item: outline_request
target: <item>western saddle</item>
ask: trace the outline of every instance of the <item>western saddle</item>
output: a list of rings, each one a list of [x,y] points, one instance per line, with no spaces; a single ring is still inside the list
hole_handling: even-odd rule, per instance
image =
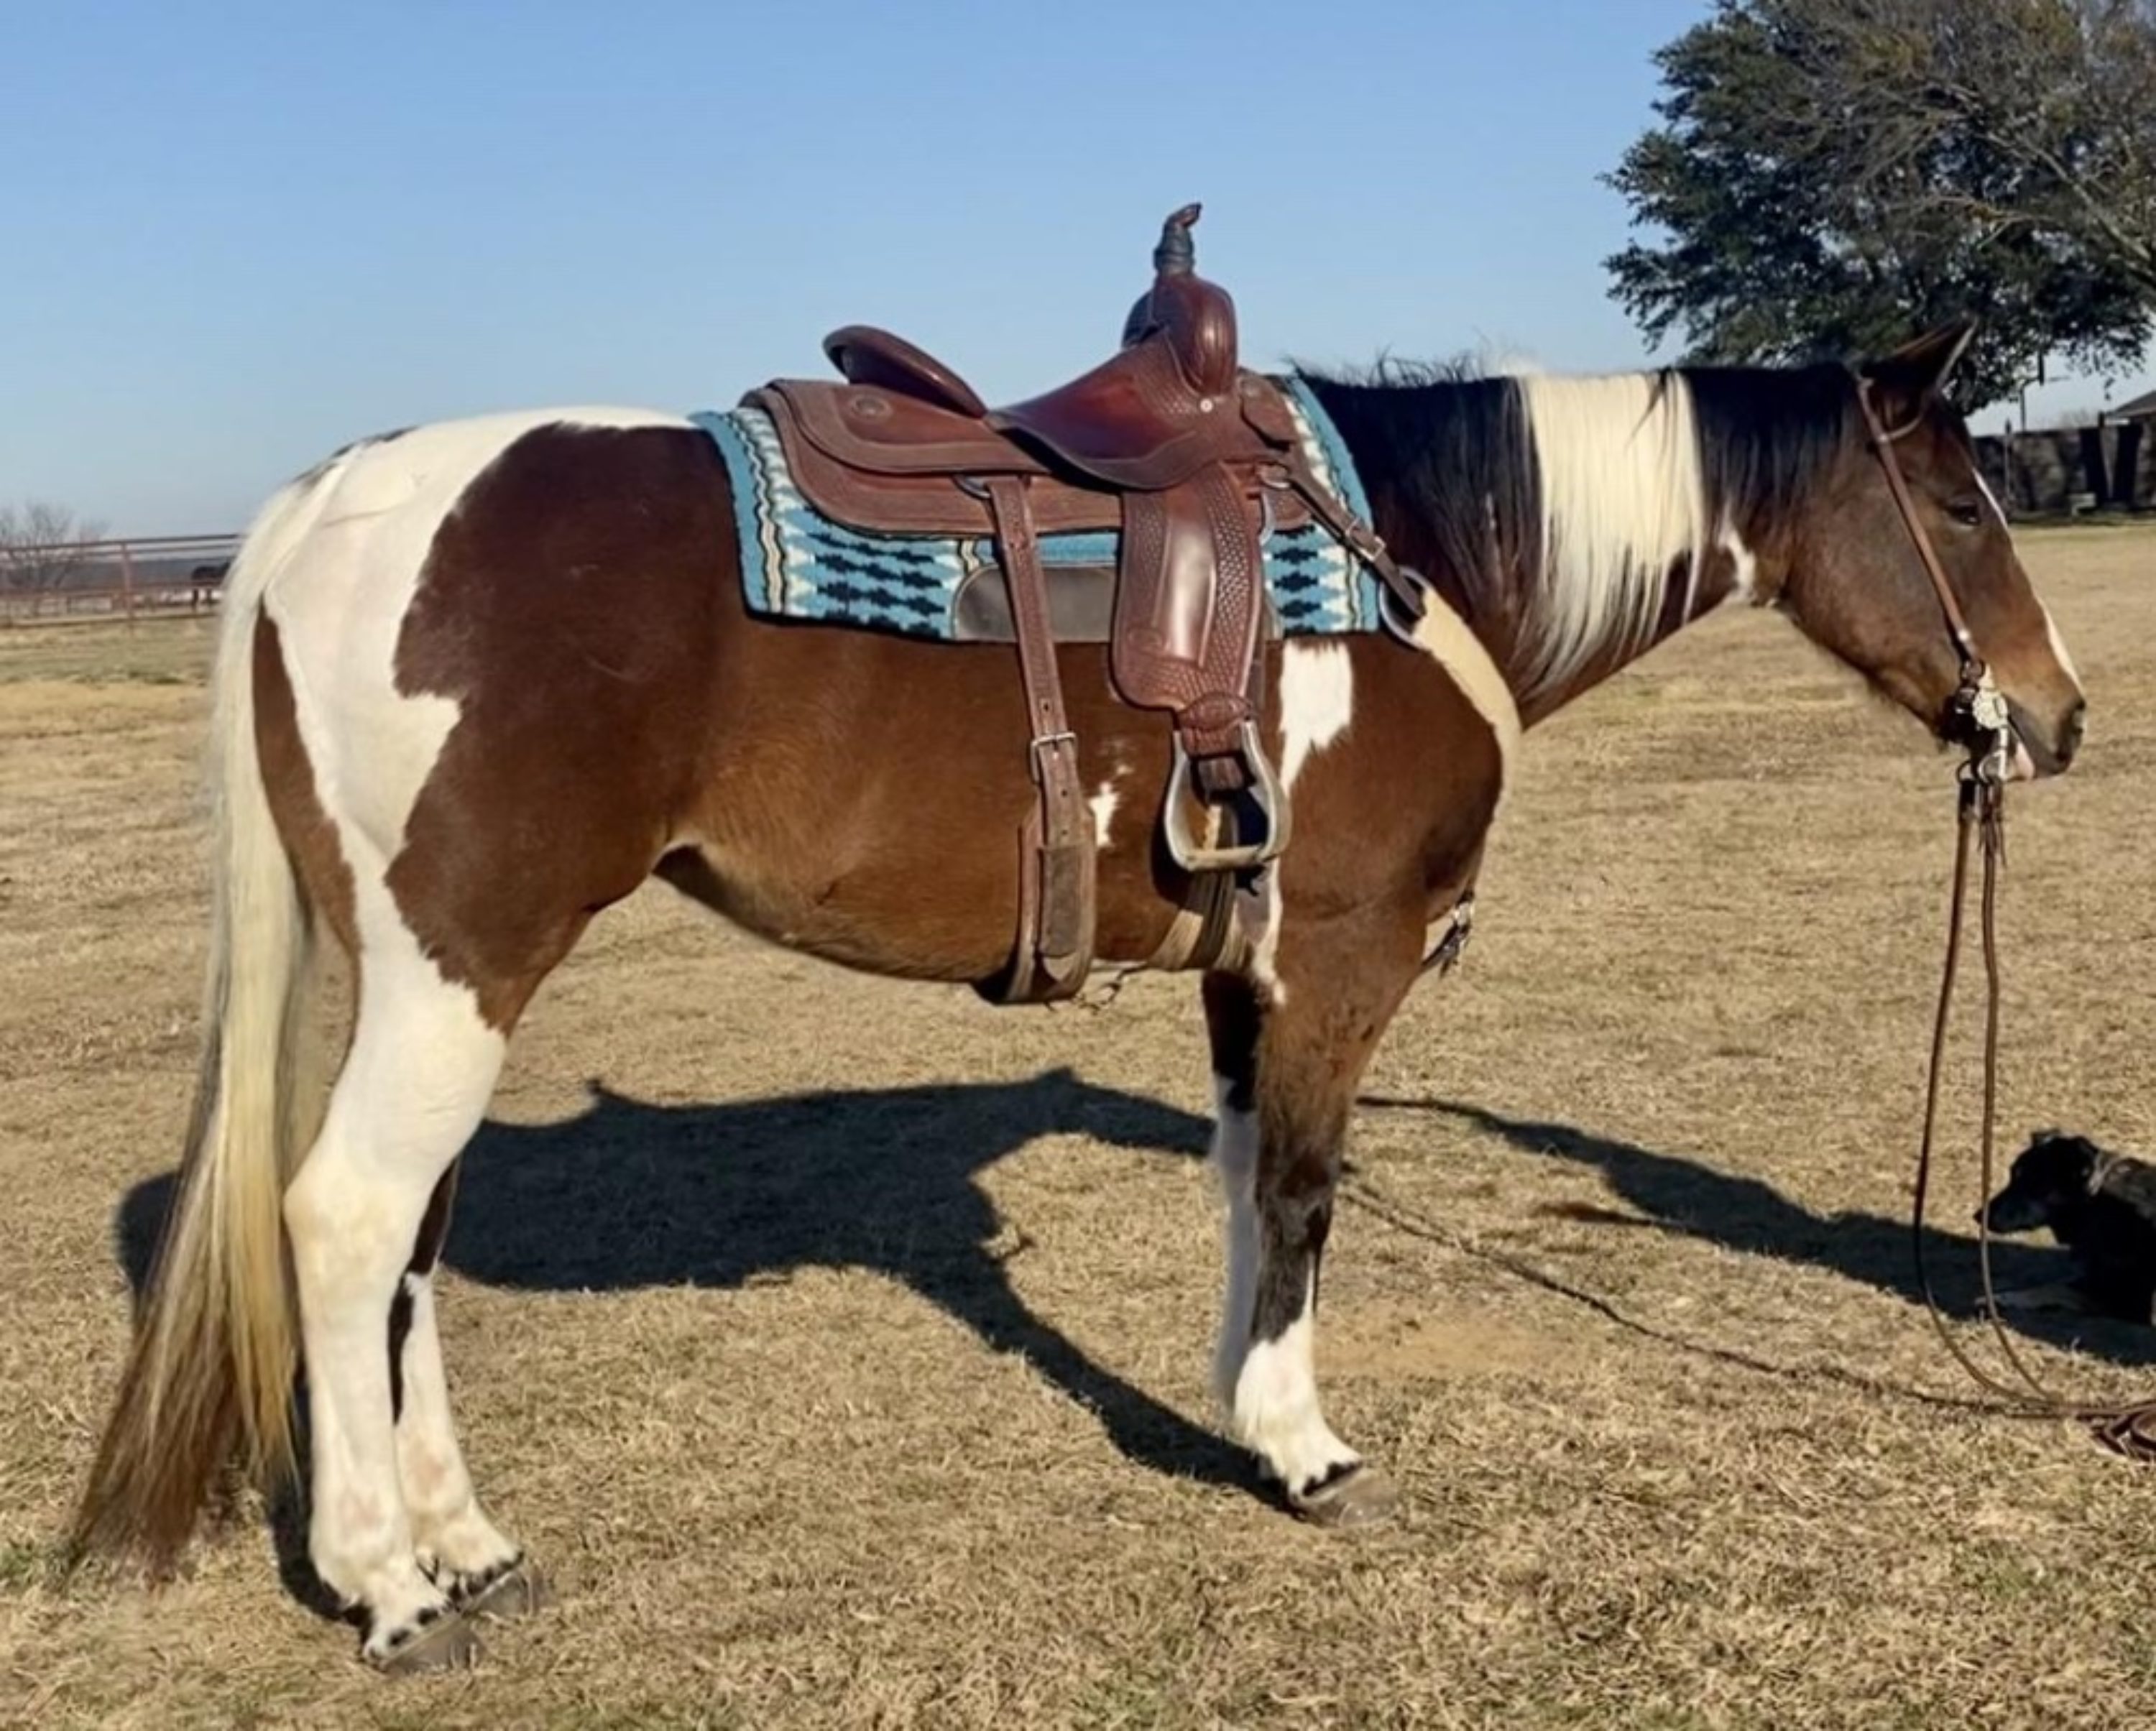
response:
[[[1308,466],[1293,417],[1276,386],[1238,365],[1235,307],[1226,291],[1194,274],[1194,203],[1170,216],[1153,254],[1154,283],[1130,313],[1117,352],[1067,385],[1007,407],[992,410],[957,372],[899,336],[861,325],[835,330],[823,345],[843,381],[775,381],[743,399],[771,417],[797,487],[827,517],[863,533],[988,537],[996,551],[998,592],[972,599],[971,616],[1006,618],[1015,643],[1030,726],[1029,761],[1040,796],[1024,827],[1019,928],[1010,966],[985,994],[1003,1002],[1047,1001],[1077,993],[1093,961],[1095,837],[1055,657],[1057,639],[1106,635],[1113,684],[1124,701],[1172,715],[1173,763],[1163,821],[1169,853],[1194,883],[1177,954],[1159,965],[1211,965],[1228,942],[1224,888],[1261,869],[1288,845],[1291,808],[1260,741],[1264,541],[1273,529],[1317,520],[1375,571],[1409,620],[1422,612],[1419,588]],[[1120,536],[1107,630],[1089,634],[1057,615],[1040,553],[1040,534],[1080,530],[1116,531]]]

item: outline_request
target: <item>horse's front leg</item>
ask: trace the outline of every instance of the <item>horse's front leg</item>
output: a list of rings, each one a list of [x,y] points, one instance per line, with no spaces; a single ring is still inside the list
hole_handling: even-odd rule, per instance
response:
[[[1420,924],[1411,912],[1400,919],[1363,921],[1359,940],[1306,959],[1290,984],[1270,989],[1235,976],[1210,975],[1204,986],[1219,1110],[1213,1155],[1227,1201],[1227,1295],[1215,1366],[1215,1389],[1236,1438],[1255,1451],[1295,1512],[1321,1524],[1347,1527],[1383,1519],[1398,1501],[1389,1481],[1336,1434],[1323,1416],[1315,1374],[1316,1315],[1321,1261],[1329,1232],[1352,1103],[1371,1051],[1414,978]]]

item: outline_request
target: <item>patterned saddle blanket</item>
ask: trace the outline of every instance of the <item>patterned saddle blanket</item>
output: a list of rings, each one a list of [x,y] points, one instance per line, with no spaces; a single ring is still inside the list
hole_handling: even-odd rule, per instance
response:
[[[992,540],[963,536],[861,534],[817,512],[792,482],[782,445],[767,417],[752,407],[691,416],[718,447],[727,468],[736,506],[739,561],[747,608],[762,616],[947,641],[1010,641],[1009,605]],[[1379,582],[1358,558],[1316,521],[1268,534],[1262,551],[1271,628],[1286,636],[1327,635],[1379,630]],[[1121,534],[1099,531],[1044,535],[1040,544],[1055,636],[1068,642],[1108,640]],[[1301,380],[1281,381],[1312,467],[1358,519],[1368,520],[1368,503],[1338,432]]]

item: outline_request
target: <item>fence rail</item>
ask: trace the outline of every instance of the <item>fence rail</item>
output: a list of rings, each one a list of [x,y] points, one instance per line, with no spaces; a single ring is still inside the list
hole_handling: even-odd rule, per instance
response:
[[[105,617],[123,617],[131,623],[137,616],[213,611],[240,537],[231,533],[195,535],[157,536],[0,546],[0,623]]]

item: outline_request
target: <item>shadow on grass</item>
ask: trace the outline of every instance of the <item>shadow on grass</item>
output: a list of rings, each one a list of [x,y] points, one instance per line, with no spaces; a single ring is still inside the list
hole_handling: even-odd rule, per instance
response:
[[[1021,1299],[1009,1281],[1006,1251],[993,1247],[1005,1229],[976,1176],[1042,1134],[1081,1132],[1116,1147],[1202,1159],[1210,1132],[1206,1119],[1056,1070],[1022,1083],[940,1085],[680,1106],[646,1104],[592,1083],[590,1104],[573,1119],[536,1127],[486,1122],[465,1152],[445,1262],[461,1275],[493,1286],[541,1292],[618,1292],[683,1284],[726,1289],[811,1268],[863,1268],[889,1274],[947,1311],[996,1351],[1021,1354],[1058,1388],[1092,1412],[1125,1457],[1166,1474],[1255,1489],[1255,1475],[1242,1453],[1093,1360]],[[116,1228],[121,1257],[139,1293],[174,1191],[170,1172],[137,1186],[122,1203]],[[1099,1201],[1104,1218],[1127,1204],[1104,1182]]]
[[[485,1124],[467,1150],[446,1261],[464,1277],[511,1290],[608,1293],[681,1284],[727,1288],[814,1268],[862,1268],[886,1273],[942,1308],[996,1351],[1022,1353],[1053,1385],[1092,1412],[1122,1455],[1157,1472],[1267,1495],[1243,1453],[1100,1364],[1023,1301],[1009,1281],[1004,1223],[976,1180],[988,1167],[1045,1134],[1082,1133],[1119,1148],[1202,1158],[1210,1129],[1204,1119],[1057,1070],[1021,1083],[939,1085],[682,1106],[644,1103],[593,1083],[587,1109],[558,1124]],[[1563,1124],[1519,1119],[1460,1102],[1365,1097],[1363,1106],[1445,1115],[1536,1155],[1594,1169],[1649,1226],[1750,1254],[1809,1263],[1920,1303],[1906,1221],[1860,1213],[1815,1215],[1763,1183]],[[137,1185],[116,1211],[117,1252],[139,1293],[175,1190],[172,1173]],[[2023,1332],[2126,1364],[2156,1361],[2151,1331],[2079,1319],[2015,1318]],[[1976,1297],[1973,1239],[1933,1227],[1927,1243],[1942,1302],[1966,1313]],[[294,1596],[330,1615],[306,1565],[300,1510],[290,1505],[271,1511],[280,1567]],[[2002,1286],[2057,1278],[2057,1256],[2005,1244],[1994,1264]],[[1571,1217],[1637,1227],[1640,1220],[1587,1208]],[[1104,1185],[1099,1205],[1110,1219],[1120,1200]]]
[[[1813,1213],[1758,1180],[1718,1172],[1703,1162],[1597,1135],[1572,1125],[1512,1118],[1466,1102],[1365,1095],[1363,1107],[1442,1115],[1502,1139],[1523,1152],[1593,1169],[1652,1227],[1741,1252],[1808,1264],[1879,1288],[1922,1306],[1909,1221],[1859,1212]],[[2035,1339],[2129,1366],[2156,1363],[2156,1331],[2104,1319],[2040,1314],[2006,1315],[2009,1328]],[[1948,1315],[1979,1315],[1982,1293],[1973,1221],[1969,1232],[1949,1232],[1933,1223],[1925,1227],[1924,1253],[1936,1295]],[[2030,1244],[1994,1240],[1992,1252],[1994,1285],[2001,1290],[2065,1279],[2070,1267],[2063,1252]],[[1640,1221],[1589,1209],[1565,1210],[1571,1219],[1631,1227]],[[1935,1185],[1931,1219],[1939,1221],[1949,1206]],[[1962,1197],[1951,1206],[1965,1217]]]

